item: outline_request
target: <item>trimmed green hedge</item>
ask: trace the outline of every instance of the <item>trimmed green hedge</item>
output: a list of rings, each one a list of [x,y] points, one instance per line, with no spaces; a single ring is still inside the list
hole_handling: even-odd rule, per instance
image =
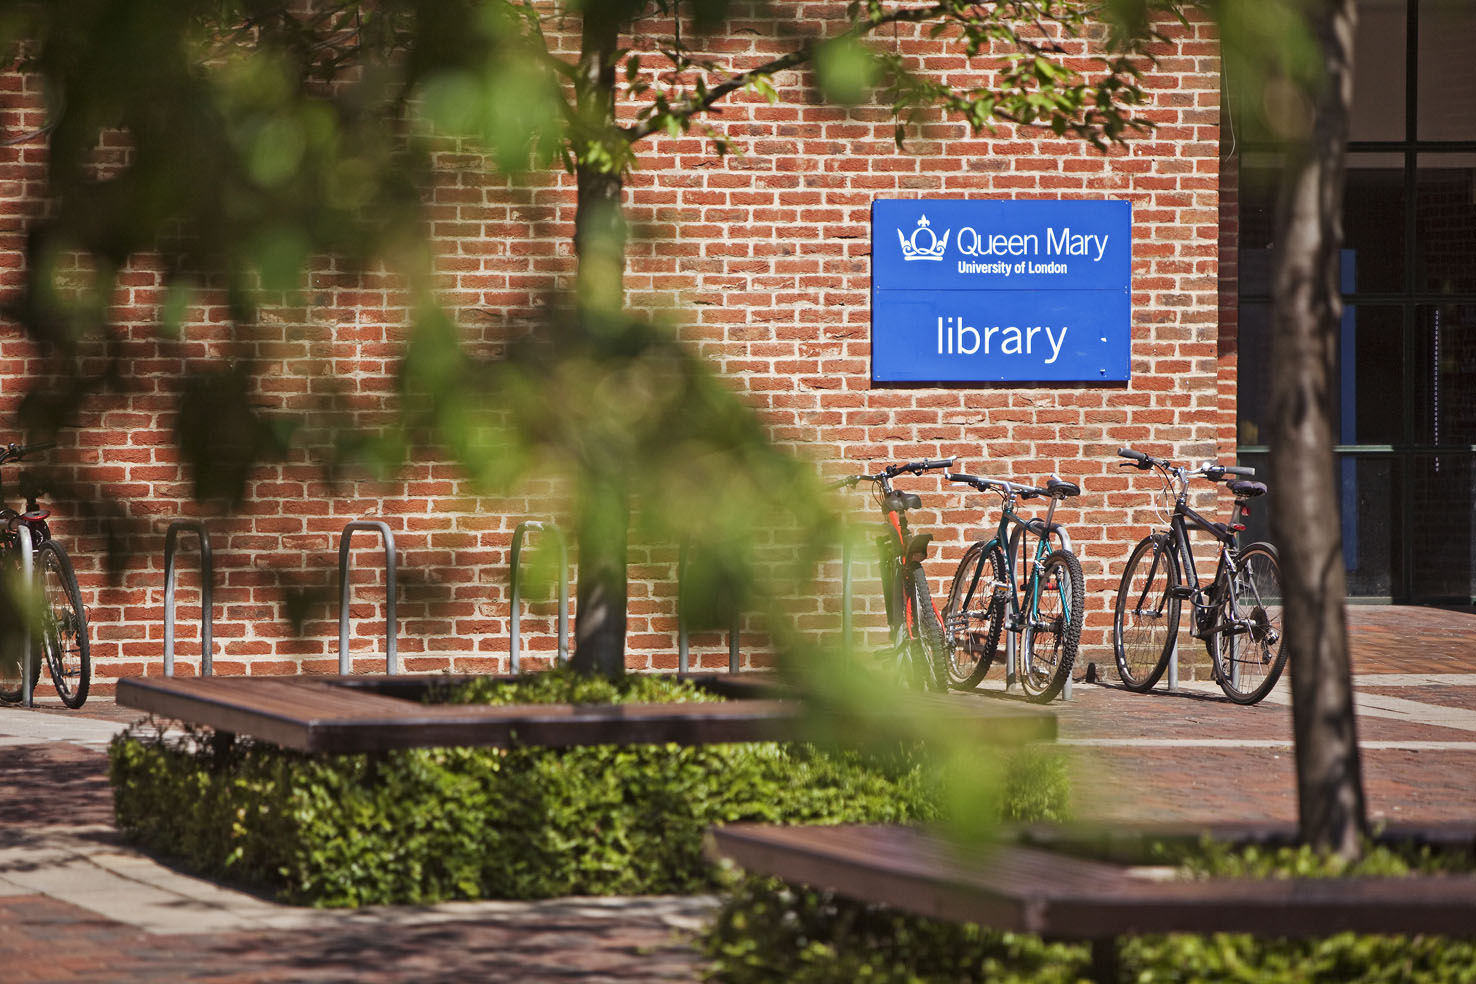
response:
[[[900,752],[886,762],[800,744],[491,749],[441,748],[368,755],[313,757],[246,740],[217,752],[204,734],[173,741],[131,729],[110,746],[117,824],[130,838],[201,872],[265,886],[284,899],[320,905],[426,902],[462,898],[531,898],[586,894],[684,893],[714,889],[716,873],[700,854],[703,831],[712,824],[745,821],[796,823],[908,822],[935,818],[938,800],[934,779],[919,756]],[[480,682],[455,699],[509,703],[704,700],[710,695],[668,678],[632,676],[618,684],[548,672],[513,686]]]
[[[1047,943],[1036,937],[905,915],[885,906],[861,904],[770,878],[738,878],[719,914],[700,941],[710,961],[709,979],[727,984],[849,984],[860,981],[894,984],[951,984],[966,980],[1050,984],[1083,979],[1091,972],[1086,944]],[[1143,936],[1119,943],[1120,981],[1136,984],[1216,984],[1228,981],[1282,984],[1365,982],[1369,984],[1471,984],[1476,981],[1476,943],[1436,936],[1402,937],[1342,934],[1323,939],[1294,941],[1260,940],[1241,934]],[[1442,854],[1419,848],[1375,848],[1354,866],[1300,848],[1231,850],[1206,843],[1196,850],[1166,849],[1163,856],[1183,863],[1188,876],[1331,877],[1473,870],[1470,854]]]

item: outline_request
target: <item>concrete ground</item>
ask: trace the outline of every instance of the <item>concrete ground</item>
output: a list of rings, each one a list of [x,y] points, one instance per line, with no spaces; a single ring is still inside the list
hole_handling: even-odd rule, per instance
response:
[[[128,848],[113,828],[104,750],[110,737],[136,715],[106,699],[93,699],[81,710],[0,708],[0,765],[7,780],[0,790],[0,980],[105,982],[542,981],[612,982],[699,979],[701,961],[685,940],[714,904],[707,898],[567,899],[533,903],[490,902],[351,910],[310,910],[287,906],[188,876]],[[1284,684],[1255,708],[1229,704],[1212,684],[1188,683],[1176,693],[1133,694],[1111,685],[1077,684],[1073,701],[1059,704],[1060,739],[1078,761],[1078,811],[1107,821],[1295,819],[1289,692]],[[1476,815],[1476,612],[1404,607],[1350,608],[1365,786],[1372,818],[1470,822]],[[1111,653],[1086,653],[1084,657],[1108,664]]]

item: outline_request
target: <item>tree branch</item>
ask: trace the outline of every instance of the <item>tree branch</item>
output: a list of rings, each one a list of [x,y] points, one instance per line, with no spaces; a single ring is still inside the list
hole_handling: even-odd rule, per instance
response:
[[[708,91],[702,97],[691,97],[672,107],[667,117],[685,123],[694,116],[707,111],[719,100],[736,90],[746,87],[754,81],[806,63],[814,57],[817,43],[812,41],[804,44],[796,50],[762,65],[734,75]],[[937,3],[924,7],[900,9],[863,23],[857,23],[831,41],[862,37],[887,24],[920,22],[949,13],[957,5],[948,3]],[[653,117],[621,130],[627,142],[634,143],[661,128],[665,125]]]

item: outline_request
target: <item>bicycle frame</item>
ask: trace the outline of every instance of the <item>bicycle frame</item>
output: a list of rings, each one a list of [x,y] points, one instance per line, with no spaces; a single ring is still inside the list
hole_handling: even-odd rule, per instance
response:
[[[838,485],[852,487],[862,480],[874,483],[879,494],[880,505],[888,531],[877,538],[879,567],[890,641],[895,647],[919,638],[917,613],[912,610],[911,593],[906,590],[908,574],[922,563],[931,535],[913,536],[907,520],[907,511],[921,504],[914,496],[894,490],[891,479],[903,473],[919,474],[923,471],[950,467],[956,458],[915,462],[889,466],[876,474],[855,476],[841,481]]]
[[[1218,523],[1202,515],[1187,504],[1187,470],[1178,468],[1174,475],[1180,485],[1169,523],[1171,551],[1179,560],[1187,581],[1176,589],[1178,598],[1189,600],[1193,610],[1210,607],[1220,602],[1218,598],[1205,599],[1205,591],[1225,583],[1225,573],[1233,577],[1236,570],[1232,553],[1237,541],[1237,533],[1244,529],[1243,524]],[[1213,537],[1218,545],[1218,561],[1214,577],[1206,588],[1200,579],[1189,531],[1190,524]],[[1200,630],[1197,619],[1190,622],[1190,636],[1203,639],[1204,633]],[[1246,506],[1238,503],[1231,508],[1244,511]]]
[[[1223,629],[1219,624],[1201,622],[1200,613],[1214,610],[1226,600],[1219,595],[1233,580],[1238,570],[1234,556],[1239,533],[1245,530],[1244,522],[1220,523],[1210,519],[1187,504],[1189,470],[1181,466],[1167,467],[1160,466],[1170,481],[1177,484],[1174,506],[1169,518],[1167,550],[1155,554],[1145,585],[1145,595],[1137,599],[1135,608],[1140,611],[1146,598],[1147,585],[1151,585],[1166,552],[1176,559],[1185,579],[1162,600],[1188,601],[1190,605],[1189,636],[1203,640]],[[1190,535],[1190,526],[1214,537],[1218,550],[1218,558],[1214,575],[1207,585],[1201,581]],[[1230,632],[1239,634],[1249,631],[1249,624],[1238,609],[1232,590],[1228,596],[1231,618]],[[1246,502],[1236,499],[1232,505],[1231,518],[1242,520],[1250,515]],[[1174,689],[1178,683],[1177,648],[1168,665],[1169,688]]]
[[[982,548],[961,607],[964,611],[970,608],[988,557],[996,548],[1004,554],[1006,583],[992,586],[1007,589],[1006,616],[1002,628],[1011,634],[1007,644],[1007,685],[1015,679],[1015,643],[1026,627],[1039,624],[1040,581],[1044,559],[1053,551],[1052,536],[1058,538],[1062,549],[1071,550],[1070,536],[1063,528],[1053,527],[1054,512],[1060,500],[1051,495],[1046,518],[1042,521],[1021,517],[1014,509],[1017,499],[1039,495],[1039,490],[1006,482],[985,480],[988,488],[1002,496],[1001,514],[994,535]],[[1016,583],[1016,563],[1026,538],[1032,534],[1035,539],[1035,550],[1027,576]],[[1063,595],[1063,607],[1071,602]]]

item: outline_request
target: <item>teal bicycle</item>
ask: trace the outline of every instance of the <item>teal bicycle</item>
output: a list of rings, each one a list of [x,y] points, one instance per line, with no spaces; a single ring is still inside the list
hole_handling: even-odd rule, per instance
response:
[[[1071,550],[1069,535],[1053,518],[1058,503],[1080,494],[1080,486],[1052,477],[1043,488],[950,472],[946,478],[1001,497],[1002,511],[994,537],[971,544],[957,567],[943,614],[949,653],[947,670],[950,685],[956,689],[976,688],[995,660],[1002,631],[1019,635],[1017,680],[1030,700],[1045,703],[1055,698],[1064,687],[1076,659],[1084,617],[1084,578],[1079,560]],[[1051,503],[1045,519],[1023,517],[1015,512],[1015,502],[1046,497]],[[1032,557],[1024,554],[1027,537],[1035,544]],[[1017,557],[1022,566],[1018,584],[1015,575]]]

